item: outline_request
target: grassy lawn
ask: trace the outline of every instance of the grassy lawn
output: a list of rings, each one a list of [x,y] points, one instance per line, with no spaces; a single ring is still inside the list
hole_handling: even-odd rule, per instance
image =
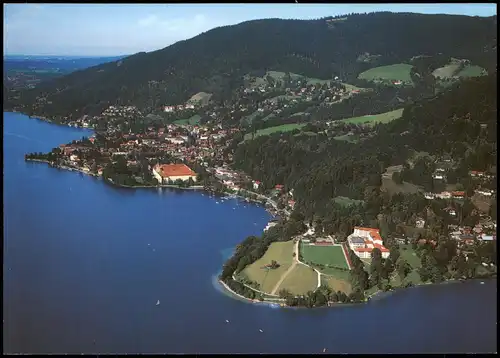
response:
[[[198,93],[197,93],[190,98],[190,101],[194,101],[199,103],[203,106],[207,104],[212,96],[212,93],[200,92]]]
[[[304,294],[310,291],[314,291],[317,287],[317,280],[318,276],[316,272],[309,267],[301,264],[297,264],[294,268],[288,275],[282,283],[278,289],[278,291],[284,288],[288,290],[293,294]]]
[[[352,289],[348,279],[341,279],[337,277],[333,276],[328,276],[322,275],[321,279],[323,284],[327,285],[329,287],[334,291],[339,291],[343,292],[348,295],[351,293]]]
[[[347,197],[341,196],[339,196],[334,198],[335,203],[339,204],[345,207],[355,204],[362,204],[363,202],[363,200],[359,200],[353,199]]]
[[[401,117],[403,112],[403,108],[392,111],[375,115],[368,115],[356,117],[345,119],[340,120],[345,123],[373,125],[377,123],[387,123]]]
[[[401,254],[402,257],[409,263],[412,268],[420,268],[421,266],[421,262],[419,257],[418,257],[413,249],[411,244],[405,245],[407,244],[402,244],[404,245],[400,245],[399,250]]]
[[[460,71],[457,75],[457,76],[462,77],[475,77],[487,75],[487,71],[481,67],[479,66],[473,65],[469,65],[471,66],[467,66]]]
[[[260,284],[260,290],[266,292],[271,292],[275,285],[280,279],[282,275],[291,265],[293,261],[293,248],[294,242],[291,240],[286,242],[278,242],[272,243],[262,258],[251,264],[243,270],[243,273],[251,280]],[[270,270],[263,268],[265,265],[270,264],[273,259],[280,264],[279,268]]]
[[[376,67],[363,72],[357,77],[360,79],[364,79],[370,81],[378,79],[394,81],[399,80],[406,82],[413,82],[410,76],[410,72],[413,66],[412,65],[400,63],[401,64],[395,64],[393,65]]]
[[[438,68],[432,72],[433,76],[437,78],[449,78],[453,76],[459,68],[459,64],[457,63],[451,63],[443,67]]]
[[[177,125],[194,125],[199,124],[201,117],[200,115],[195,115],[187,119],[182,119],[174,121],[173,123]]]
[[[349,268],[344,256],[341,246],[316,246],[300,243],[300,251],[304,260],[310,262],[318,264],[334,266],[344,268]]]
[[[276,132],[284,132],[291,131],[295,129],[301,129],[306,124],[283,124],[285,125],[281,125],[267,128],[263,129],[257,131],[255,136],[269,135]],[[246,140],[251,139],[251,134],[247,133],[244,139]]]
[[[468,65],[463,68],[459,70],[460,66],[458,62],[454,62],[442,67],[437,69],[433,71],[433,76],[437,78],[465,77],[475,77],[480,76],[487,75],[486,70],[479,66],[473,65]]]
[[[346,135],[348,134],[334,137],[335,140],[346,141],[352,143],[357,143],[358,141],[358,140],[357,136],[353,135]]]

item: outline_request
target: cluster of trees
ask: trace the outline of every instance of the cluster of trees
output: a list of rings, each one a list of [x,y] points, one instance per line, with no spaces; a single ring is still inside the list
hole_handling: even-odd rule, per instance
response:
[[[33,153],[29,153],[25,154],[25,159],[31,159],[46,160],[51,161],[57,159],[57,155],[55,153],[51,152],[47,153],[37,152],[31,152]]]

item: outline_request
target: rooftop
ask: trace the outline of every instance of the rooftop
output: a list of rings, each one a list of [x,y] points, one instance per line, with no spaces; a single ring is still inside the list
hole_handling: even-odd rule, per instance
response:
[[[157,166],[157,170],[159,174],[163,177],[180,176],[195,176],[196,174],[195,172],[190,169],[187,165],[183,164],[163,164],[165,165],[161,165]]]
[[[351,237],[350,240],[352,243],[357,244],[361,244],[365,243],[365,239],[360,237]]]

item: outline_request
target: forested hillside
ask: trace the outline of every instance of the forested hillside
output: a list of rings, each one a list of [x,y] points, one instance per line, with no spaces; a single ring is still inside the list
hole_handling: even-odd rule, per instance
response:
[[[356,81],[358,74],[372,67],[409,61],[415,56],[441,54],[446,57],[464,58],[492,72],[496,65],[496,17],[486,18],[445,15],[426,15],[406,13],[373,13],[315,20],[288,20],[272,19],[252,21],[214,29],[193,38],[154,52],[137,54],[119,61],[104,64],[70,74],[41,85],[33,90],[4,94],[5,107],[48,117],[90,114],[99,114],[110,105],[136,105],[140,109],[149,112],[164,105],[182,103],[195,93],[202,91],[214,94],[212,100],[216,102],[228,98],[235,89],[241,86],[244,75],[255,70],[273,70],[291,72],[317,78],[328,79],[338,75],[344,82]]]
[[[234,158],[235,165],[263,183],[268,189],[277,184],[284,184],[288,190],[293,188],[298,208],[308,218],[330,214],[336,196],[345,196],[357,199],[365,199],[371,188],[380,188],[381,176],[387,166],[404,164],[413,153],[421,151],[442,156],[446,154],[458,161],[457,177],[467,177],[468,170],[496,170],[497,111],[496,90],[496,74],[485,77],[471,79],[436,97],[406,107],[401,118],[385,125],[378,126],[376,136],[357,144],[333,140],[327,141],[324,134],[313,136],[296,136],[292,133],[279,133],[244,142],[236,147]]]

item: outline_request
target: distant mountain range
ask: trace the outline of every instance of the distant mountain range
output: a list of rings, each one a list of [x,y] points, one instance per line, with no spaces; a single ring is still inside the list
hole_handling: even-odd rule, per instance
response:
[[[497,56],[497,35],[496,16],[486,18],[451,15],[427,15],[421,14],[380,12],[367,14],[356,14],[312,20],[293,20],[271,19],[250,21],[231,26],[219,27],[201,34],[191,39],[178,42],[163,49],[147,53],[140,53],[118,60],[101,64],[60,77],[23,92],[22,96],[16,93],[9,93],[5,98],[5,106],[33,113],[36,104],[36,113],[51,116],[97,114],[110,105],[135,105],[144,110],[152,110],[166,104],[181,104],[199,91],[213,94],[212,101],[221,101],[232,96],[233,91],[242,86],[244,75],[257,71],[270,70],[289,72],[322,79],[330,79],[337,75],[344,82],[354,81],[360,73],[370,68],[399,63],[409,63],[412,58],[423,55],[439,55],[451,58],[466,59],[492,73],[496,70]],[[40,98],[45,98],[41,105]]]

